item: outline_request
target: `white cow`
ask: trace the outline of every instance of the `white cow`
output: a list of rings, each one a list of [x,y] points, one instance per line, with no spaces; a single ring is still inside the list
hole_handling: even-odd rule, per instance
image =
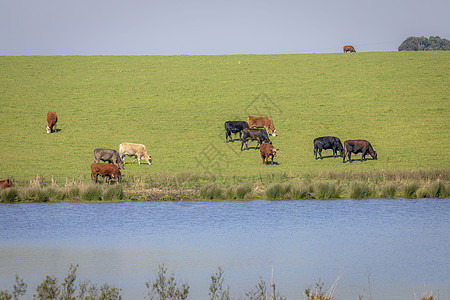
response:
[[[140,165],[140,159],[142,158],[150,165],[151,165],[152,159],[150,155],[148,153],[145,146],[146,145],[131,143],[124,142],[119,145],[119,155],[124,162],[125,162],[125,155],[131,156],[135,157],[132,163],[134,163],[137,157],[139,163]]]

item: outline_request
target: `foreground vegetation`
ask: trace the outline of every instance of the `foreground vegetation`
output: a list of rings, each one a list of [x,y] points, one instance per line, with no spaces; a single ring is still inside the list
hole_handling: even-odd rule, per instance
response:
[[[78,266],[71,265],[68,274],[60,283],[56,277],[47,275],[43,282],[37,286],[33,299],[54,299],[107,300],[117,300],[122,299],[120,288],[106,283],[99,288],[97,284],[86,281],[76,284]],[[145,283],[148,292],[147,295],[150,299],[156,299],[161,300],[165,299],[178,300],[183,300],[188,298],[190,288],[189,284],[177,281],[174,274],[169,274],[166,266],[161,264],[154,280]],[[245,293],[245,297],[240,299],[259,300],[285,300],[286,298],[276,291],[276,285],[272,279],[270,284],[261,279],[252,289]],[[224,270],[220,267],[211,277],[211,281],[208,294],[210,300],[230,300],[230,287],[224,285]],[[303,299],[310,300],[329,300],[333,299],[340,275],[328,290],[324,289],[324,283],[320,280],[315,284],[315,288],[309,287],[305,289]],[[16,274],[16,282],[13,286],[12,291],[4,290],[0,290],[0,300],[18,299],[26,294],[28,285]],[[422,300],[434,300],[433,292],[428,292],[427,295],[420,298]],[[361,300],[365,299],[363,294],[358,297]]]
[[[380,171],[398,171],[448,169],[450,165],[449,138],[450,52],[401,52],[388,53],[200,56],[116,56],[0,57],[0,143],[2,147],[0,179],[13,178],[17,186],[24,186],[37,175],[63,186],[66,179],[79,178],[88,183],[94,148],[117,148],[121,142],[145,143],[153,159],[152,166],[132,164],[126,157],[125,178],[143,181],[144,185],[152,185],[153,178],[176,177],[187,172],[205,178],[204,174],[217,178],[216,183],[227,189],[220,181],[229,182],[270,177],[302,177],[312,173],[335,172],[341,174]],[[279,136],[272,138],[273,144],[280,149],[273,166],[263,166],[258,150],[240,151],[240,142],[225,143],[224,121],[245,120],[248,115],[269,115],[274,121]],[[368,139],[378,154],[378,160],[358,161],[343,164],[340,158],[332,158],[329,150],[324,151],[324,160],[314,160],[313,138],[333,134],[342,139]],[[57,111],[59,117],[57,133],[45,134],[46,115],[49,110]]]
[[[47,182],[43,177],[37,177],[30,181],[28,185],[0,190],[0,202],[7,203],[21,202],[102,201],[171,201],[194,200],[252,200],[257,199],[280,200],[315,199],[329,199],[350,198],[354,199],[377,198],[441,198],[450,197],[450,171],[446,170],[426,171],[390,172],[384,171],[362,172],[328,172],[313,174],[308,174],[298,177],[287,174],[269,174],[265,176],[245,177],[234,177],[232,182],[229,177],[216,178],[206,174],[198,175],[191,173],[145,177],[137,177],[129,178],[121,184],[96,184],[79,180],[67,181],[65,185],[59,185],[52,180]]]

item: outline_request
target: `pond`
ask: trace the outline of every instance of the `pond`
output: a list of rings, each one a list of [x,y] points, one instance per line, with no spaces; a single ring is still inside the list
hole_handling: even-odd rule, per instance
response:
[[[224,285],[229,286],[232,299],[244,297],[263,278],[269,285],[273,277],[278,293],[290,299],[303,299],[305,288],[312,287],[321,280],[327,290],[338,277],[334,299],[357,299],[360,295],[369,300],[369,294],[374,299],[415,299],[429,291],[446,299],[450,293],[450,199],[386,199],[314,201],[263,201],[187,202],[162,202],[10,204],[0,205],[0,289],[12,290],[16,273],[28,283],[27,298],[31,298],[37,286],[48,275],[54,275],[61,281],[67,274],[70,264],[79,264],[77,282],[89,280],[100,285],[106,283],[118,286],[124,299],[144,299],[149,291],[144,283],[155,280],[159,265],[164,263],[170,273],[174,273],[177,280],[190,284],[189,299],[207,299],[212,276],[221,266],[224,271]]]

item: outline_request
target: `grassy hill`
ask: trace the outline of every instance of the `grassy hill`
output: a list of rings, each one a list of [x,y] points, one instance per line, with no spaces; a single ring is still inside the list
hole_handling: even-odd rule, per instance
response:
[[[128,157],[124,173],[128,176],[148,177],[188,172],[197,174],[208,173],[228,178],[277,174],[297,176],[308,173],[394,170],[417,170],[450,169],[450,52],[428,52],[408,52],[337,54],[269,55],[195,56],[116,56],[0,57],[0,142],[2,149],[0,157],[0,180],[11,176],[18,182],[24,182],[39,175],[64,183],[66,178],[89,178],[94,148],[116,148],[122,142],[144,143],[153,159],[153,165],[131,165]],[[224,122],[230,120],[246,120],[247,115],[266,115],[272,117],[279,135],[271,140],[279,150],[275,166],[263,166],[258,149],[240,152],[240,142],[225,144]],[[313,153],[313,138],[332,134],[342,139],[368,139],[378,154],[378,160],[343,164],[341,158],[331,158],[331,149],[321,153],[327,158],[315,161]],[[59,133],[45,134],[46,115],[49,110],[57,111]]]

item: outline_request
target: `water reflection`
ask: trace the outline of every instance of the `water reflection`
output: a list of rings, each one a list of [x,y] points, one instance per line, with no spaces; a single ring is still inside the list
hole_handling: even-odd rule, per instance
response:
[[[0,289],[11,289],[17,272],[29,285],[28,297],[32,295],[37,284],[49,273],[61,279],[65,276],[71,263],[79,264],[78,280],[90,279],[100,284],[107,282],[120,286],[125,299],[143,299],[146,294],[145,282],[154,279],[159,264],[163,263],[183,281],[187,281],[191,287],[190,299],[207,299],[211,275],[221,266],[225,269],[225,284],[229,285],[234,299],[243,296],[262,278],[269,282],[273,271],[278,291],[289,299],[300,299],[306,286],[313,285],[321,278],[329,288],[338,275],[343,274],[338,284],[336,299],[356,299],[368,289],[368,279],[370,275],[372,295],[374,299],[412,299],[415,291],[420,297],[425,284],[434,290],[446,291],[450,282],[450,223],[448,218],[450,199],[429,199],[406,200],[279,201],[150,203],[34,204],[1,205],[0,236]]]

